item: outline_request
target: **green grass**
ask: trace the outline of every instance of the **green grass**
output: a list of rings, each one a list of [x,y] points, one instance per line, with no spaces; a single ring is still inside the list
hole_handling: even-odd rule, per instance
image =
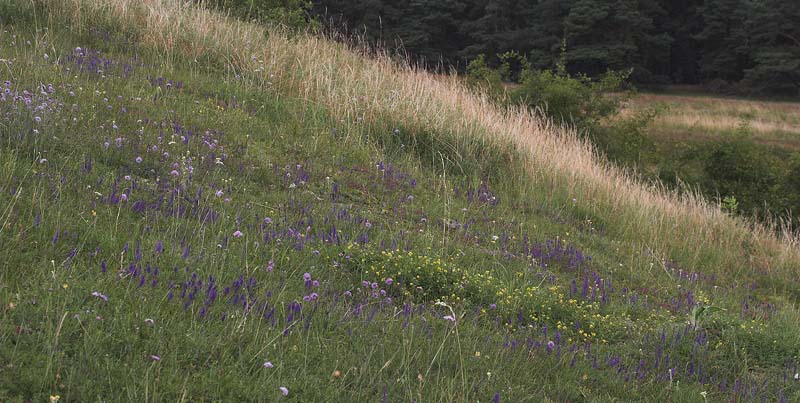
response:
[[[648,253],[646,239],[633,242],[617,234],[607,216],[544,191],[547,183],[520,184],[525,175],[510,151],[488,144],[462,145],[447,134],[386,118],[352,124],[325,107],[277,86],[271,90],[219,64],[187,62],[180,53],[168,56],[115,32],[113,26],[78,31],[59,24],[35,31],[31,9],[4,6],[0,50],[10,93],[32,92],[32,107],[8,98],[0,104],[0,265],[0,401],[129,401],[530,401],[700,401],[705,391],[709,401],[800,400],[800,383],[793,379],[800,358],[796,282],[748,267],[683,266],[681,255],[668,262]],[[686,324],[695,305],[723,307],[694,328]],[[97,55],[104,71],[72,59],[82,54]]]

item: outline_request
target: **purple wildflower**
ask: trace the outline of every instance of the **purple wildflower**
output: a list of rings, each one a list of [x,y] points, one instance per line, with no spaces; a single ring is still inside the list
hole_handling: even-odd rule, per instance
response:
[[[237,230],[233,233],[233,235],[234,237],[239,238],[243,236],[244,235],[241,231]]]
[[[386,278],[385,280],[385,284],[388,285],[394,284],[393,283],[393,279],[391,278]]]
[[[270,361],[266,361],[265,363],[264,361],[263,367],[266,368],[273,368],[274,366]]]
[[[104,301],[108,301],[108,296],[105,295],[97,291],[95,291],[91,293],[91,295],[100,299]]]
[[[289,392],[288,388],[284,387],[285,386],[280,386],[279,389],[282,395],[287,396],[288,396]]]

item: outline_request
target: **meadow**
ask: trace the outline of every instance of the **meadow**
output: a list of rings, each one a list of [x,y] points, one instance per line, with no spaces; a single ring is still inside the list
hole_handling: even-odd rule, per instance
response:
[[[642,131],[648,143],[638,155],[638,167],[646,176],[658,178],[674,188],[687,187],[699,190],[707,199],[736,201],[733,209],[737,214],[755,216],[767,221],[778,220],[797,226],[796,212],[800,206],[797,177],[800,172],[800,103],[787,101],[727,97],[691,92],[690,88],[664,93],[639,93],[629,99],[618,119],[629,119],[644,115],[652,117]]]
[[[374,56],[319,37],[245,23],[173,0],[0,1],[0,303],[0,402],[183,401],[494,401],[800,401],[799,253],[796,235],[726,214],[700,196],[646,184],[607,163],[578,135],[521,109],[502,109],[453,78],[435,77],[387,57]]]
[[[760,144],[780,146],[794,151],[800,151],[798,137],[800,133],[800,103],[794,102],[739,99],[735,98],[687,93],[641,93],[631,99],[626,113],[634,113],[648,107],[652,107],[662,111],[648,129],[657,137],[667,141],[677,142],[691,140],[698,141],[719,140],[745,126],[753,134],[753,139]]]

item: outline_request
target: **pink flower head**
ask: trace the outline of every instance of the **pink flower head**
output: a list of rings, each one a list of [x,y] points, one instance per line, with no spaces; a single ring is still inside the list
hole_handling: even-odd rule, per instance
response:
[[[284,387],[285,386],[280,386],[279,389],[282,395],[287,396],[288,396],[289,392],[288,388]]]
[[[264,361],[263,367],[266,368],[273,368],[274,366],[270,361],[266,361],[265,363]]]
[[[97,291],[95,291],[91,293],[91,295],[100,299],[104,301],[108,301],[108,297],[105,295]]]
[[[239,238],[243,236],[243,233],[241,231],[237,230],[233,233],[233,235],[234,237]]]
[[[161,357],[157,355],[150,355],[149,357],[152,361],[156,361],[156,362],[161,360]]]
[[[387,285],[391,285],[393,283],[393,279],[391,278],[386,278],[385,280],[385,284]]]
[[[455,322],[456,320],[454,316],[452,315],[447,315],[443,317],[443,319],[448,321]]]

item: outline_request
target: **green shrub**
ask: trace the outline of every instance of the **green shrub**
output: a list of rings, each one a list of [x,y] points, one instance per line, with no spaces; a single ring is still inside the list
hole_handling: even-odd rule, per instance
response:
[[[644,161],[658,159],[658,152],[654,143],[647,135],[647,128],[658,114],[658,110],[650,108],[639,111],[630,116],[606,121],[589,129],[588,134],[591,141],[613,161],[623,166],[633,167],[642,165]]]
[[[519,82],[521,79],[524,72],[531,70],[531,64],[525,57],[517,52],[512,50],[498,55],[498,58],[501,63],[499,70],[501,77],[505,80],[511,82]]]
[[[757,215],[763,216],[769,210],[778,213],[785,209],[786,201],[781,190],[781,183],[784,176],[782,162],[765,147],[744,138],[737,138],[713,146],[704,163],[704,170],[707,182],[704,187],[711,196],[722,197],[734,196],[738,202],[739,210],[746,213],[758,211]]]
[[[484,55],[480,55],[469,63],[467,67],[466,78],[467,84],[471,87],[479,91],[484,92],[493,98],[499,99],[504,92],[502,81],[502,76],[500,72],[488,66]]]
[[[261,23],[279,24],[294,29],[302,29],[310,26],[312,22],[308,12],[313,4],[307,0],[208,0],[206,3],[213,7],[230,12],[234,16],[246,20],[254,20]]]
[[[15,23],[20,24],[20,23],[33,21],[35,16],[33,5],[30,1],[22,2],[10,2],[4,1],[0,3],[0,25]]]
[[[630,92],[624,90],[625,80],[630,72],[609,72],[598,79],[592,79],[586,76],[571,76],[548,71],[534,71],[528,70],[522,73],[520,86],[511,93],[510,98],[512,102],[521,103],[539,111],[554,121],[573,125],[610,159],[622,165],[632,166],[641,161],[643,153],[652,148],[652,142],[647,139],[645,131],[649,123],[656,117],[657,113],[655,109],[646,110],[629,117],[622,118],[618,117],[623,102],[630,96]]]
[[[600,120],[618,114],[623,97],[608,95],[620,91],[628,73],[609,72],[598,80],[593,80],[586,76],[576,76],[560,75],[548,70],[540,71],[529,71],[522,72],[520,86],[511,93],[510,99],[514,102],[521,103],[540,110],[549,117],[557,121],[561,121],[573,124],[580,128],[587,128],[597,124]]]

